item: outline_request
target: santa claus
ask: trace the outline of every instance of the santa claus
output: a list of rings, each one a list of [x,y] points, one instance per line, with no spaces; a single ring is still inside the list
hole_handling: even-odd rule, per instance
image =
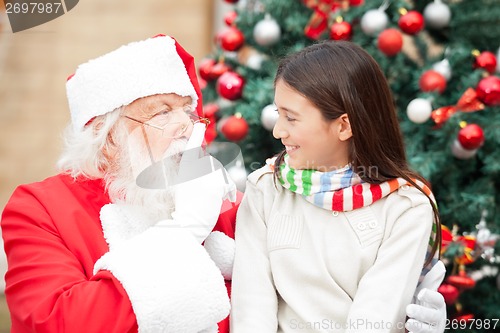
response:
[[[79,66],[74,74],[68,78],[66,86],[72,121],[65,134],[65,149],[58,163],[61,173],[44,181],[18,187],[3,212],[2,229],[8,261],[5,292],[11,315],[13,332],[217,332],[218,321],[221,332],[228,331],[227,318],[230,306],[228,292],[232,258],[232,241],[237,203],[236,190],[222,167],[201,148],[206,121],[202,116],[202,101],[193,59],[172,37],[160,35],[153,38],[129,44]],[[202,243],[208,247],[221,268],[210,258]],[[190,152],[184,159],[179,158],[186,149]]]

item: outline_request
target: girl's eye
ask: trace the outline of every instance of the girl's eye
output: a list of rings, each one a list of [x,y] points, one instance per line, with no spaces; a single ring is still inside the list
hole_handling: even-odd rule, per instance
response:
[[[289,117],[286,112],[284,112],[284,116],[287,121],[292,122],[296,120],[296,119]],[[280,113],[278,109],[276,107],[275,111],[279,113]]]

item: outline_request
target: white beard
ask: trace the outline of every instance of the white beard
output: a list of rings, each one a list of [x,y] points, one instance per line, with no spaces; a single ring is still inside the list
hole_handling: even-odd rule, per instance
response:
[[[175,177],[177,174],[181,155],[188,140],[183,139],[173,140],[163,155],[163,163],[155,163],[155,166],[165,166],[155,168],[150,172],[146,173],[147,177],[141,177],[145,174],[142,172],[153,164],[142,135],[133,135],[134,133],[128,134],[125,129],[120,128],[116,134],[118,142],[124,143],[118,155],[117,166],[110,172],[106,176],[106,182],[111,202],[116,203],[138,206],[154,221],[171,218],[171,214],[174,210],[174,192],[169,184],[172,184]],[[141,186],[146,183],[155,185],[154,188]],[[138,184],[137,180],[139,176],[142,181]]]

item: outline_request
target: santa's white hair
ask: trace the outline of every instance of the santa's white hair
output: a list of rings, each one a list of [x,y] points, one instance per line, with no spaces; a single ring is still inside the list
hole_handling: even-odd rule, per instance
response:
[[[109,170],[114,161],[105,153],[115,150],[116,146],[113,140],[109,140],[112,135],[112,130],[120,117],[123,108],[120,108],[101,116],[96,117],[85,127],[81,130],[75,130],[72,124],[68,125],[63,134],[63,140],[64,146],[63,151],[56,165],[60,171],[71,175],[75,179],[81,176],[92,179],[103,178],[106,170]]]

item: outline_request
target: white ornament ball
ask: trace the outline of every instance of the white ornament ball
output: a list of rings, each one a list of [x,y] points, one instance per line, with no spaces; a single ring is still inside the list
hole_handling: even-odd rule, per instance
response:
[[[407,114],[409,119],[413,122],[419,124],[426,122],[430,118],[432,111],[432,106],[430,101],[426,99],[422,98],[416,98],[409,103],[407,107]]]
[[[251,68],[255,70],[260,70],[262,66],[262,61],[263,63],[264,58],[261,54],[255,53],[253,54],[251,54],[248,58],[246,64],[249,68]]]
[[[257,44],[264,46],[270,46],[276,43],[280,40],[281,36],[281,29],[277,22],[270,15],[266,15],[264,19],[258,22],[255,26],[253,32],[253,37]]]
[[[227,170],[230,178],[232,179],[236,186],[239,191],[244,192],[246,186],[246,182],[248,174],[247,173],[244,167],[236,165],[232,167]]]
[[[221,97],[220,96],[217,100],[217,104],[218,104],[220,109],[232,107],[234,103],[234,102],[228,99]]]
[[[499,74],[500,72],[500,61],[497,61],[497,68],[496,70]],[[500,59],[500,47],[497,52],[497,59]]]
[[[444,4],[439,0],[437,0],[428,4],[424,9],[423,13],[426,25],[432,28],[436,29],[440,29],[448,26],[451,19],[451,11],[448,5]]]
[[[362,16],[360,24],[362,29],[364,33],[370,36],[374,36],[386,28],[389,20],[387,14],[383,10],[379,9],[373,9],[368,11]]]
[[[274,104],[270,104],[266,106],[262,109],[261,116],[261,121],[262,125],[266,130],[271,131],[272,131],[274,127],[279,116],[278,112],[276,111],[276,107]]]
[[[463,147],[458,140],[459,139],[455,139],[451,147],[452,154],[457,158],[460,159],[469,159],[475,156],[477,152],[478,149],[476,149],[468,150]]]
[[[216,126],[216,130],[220,133],[222,132],[222,128],[229,118],[228,116],[223,116],[222,118],[217,121]]]
[[[442,59],[444,60],[438,62],[433,65],[433,70],[438,71],[436,72],[440,73],[448,82],[451,77],[452,73],[450,64],[448,60],[449,59]]]

